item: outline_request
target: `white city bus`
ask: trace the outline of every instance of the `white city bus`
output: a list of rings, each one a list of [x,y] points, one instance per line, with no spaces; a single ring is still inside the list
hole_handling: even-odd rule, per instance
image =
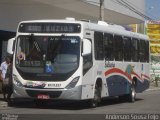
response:
[[[24,21],[19,24],[14,44],[13,67],[13,90],[14,88],[13,97],[16,98],[27,98],[37,100],[54,100],[52,99],[61,100],[88,100],[91,106],[95,108],[102,98],[113,96],[119,96],[119,98],[126,99],[134,103],[136,94],[145,90],[149,87],[149,38],[145,35],[140,34],[127,31],[123,28],[115,25],[111,25],[103,22],[94,23],[83,21],[77,21],[74,19],[65,19],[63,20],[42,20]]]

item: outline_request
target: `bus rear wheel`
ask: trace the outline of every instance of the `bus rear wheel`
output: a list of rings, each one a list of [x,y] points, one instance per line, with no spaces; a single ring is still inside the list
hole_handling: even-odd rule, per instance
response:
[[[99,102],[101,101],[101,87],[96,84],[95,87],[94,91],[94,95],[93,99],[90,100],[90,106],[93,108],[97,107]]]
[[[136,88],[135,81],[133,81],[130,87],[130,93],[128,95],[128,101],[131,102],[135,102],[136,96]]]

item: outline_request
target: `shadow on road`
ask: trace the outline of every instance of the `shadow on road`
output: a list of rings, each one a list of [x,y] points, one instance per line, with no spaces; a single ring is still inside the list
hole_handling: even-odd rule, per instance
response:
[[[121,101],[123,100],[119,100],[119,98],[115,97],[111,97],[113,98],[106,98],[102,100],[99,106],[101,107],[102,106],[107,106],[120,104],[125,103],[130,103],[125,100]],[[138,98],[137,97],[135,102],[137,102],[145,99]]]
[[[66,110],[76,110],[91,109],[89,106],[88,102],[86,101],[40,101],[22,100],[20,101],[15,101],[14,104],[10,107],[21,108],[30,108],[37,109],[35,108],[42,109],[49,109]],[[121,101],[117,98],[116,97],[112,98],[106,98],[102,100],[98,107],[102,107],[107,106],[120,104],[124,103],[128,103],[125,101]],[[142,100],[144,99],[137,98],[135,102],[137,102]],[[0,100],[1,102],[1,98]]]

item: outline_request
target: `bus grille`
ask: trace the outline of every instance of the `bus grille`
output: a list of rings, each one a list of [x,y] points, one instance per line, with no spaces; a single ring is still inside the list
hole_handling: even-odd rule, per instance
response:
[[[52,98],[57,98],[61,95],[62,91],[44,91],[30,90],[26,90],[27,94],[31,97],[36,97],[40,94],[49,95],[51,99]]]

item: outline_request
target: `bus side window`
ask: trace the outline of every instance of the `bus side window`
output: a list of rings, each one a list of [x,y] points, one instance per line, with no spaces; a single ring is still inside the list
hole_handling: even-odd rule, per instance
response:
[[[95,32],[94,35],[94,44],[95,50],[94,48],[95,55],[95,59],[98,60],[104,60],[104,56],[103,43],[103,33],[99,32]]]
[[[124,44],[124,61],[131,61],[131,38],[129,37],[125,37],[123,38],[124,42],[123,40]]]
[[[107,60],[114,60],[114,42],[113,35],[111,34],[106,34],[105,32],[104,37],[104,44],[105,58]]]
[[[149,62],[149,41],[144,41],[146,42],[145,46],[145,50],[146,62]]]
[[[134,38],[132,40],[132,48],[131,46],[132,50],[131,48],[132,58],[133,63],[134,62],[138,62],[139,60],[139,47],[138,43],[139,45],[139,40]]]
[[[115,52],[114,50],[115,54],[114,52],[115,56],[115,60],[118,61],[122,61],[123,59],[123,41],[122,36],[115,35],[114,37],[115,43]]]
[[[139,44],[140,42],[139,47],[139,57],[141,62],[146,62],[145,49],[145,45],[146,47],[145,42],[144,40],[140,40]]]

